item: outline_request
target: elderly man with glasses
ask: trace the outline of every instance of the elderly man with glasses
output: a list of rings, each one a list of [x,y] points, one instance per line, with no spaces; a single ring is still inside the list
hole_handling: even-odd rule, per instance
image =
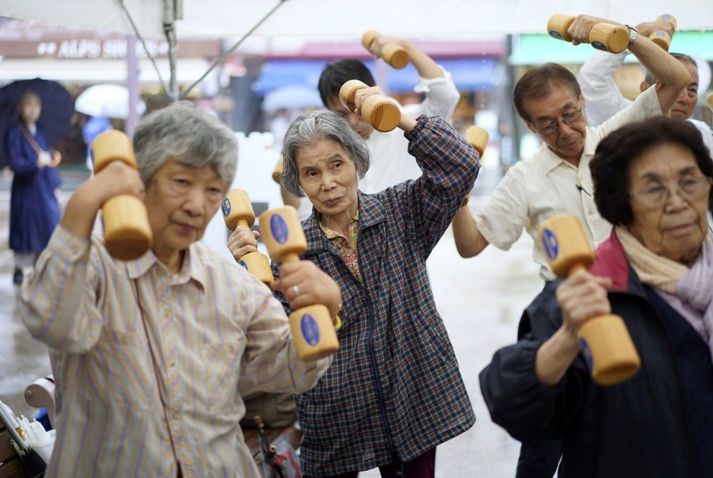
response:
[[[580,86],[572,73],[561,65],[550,63],[531,69],[517,83],[514,93],[514,102],[519,114],[533,133],[537,133],[543,143],[534,156],[519,162],[509,170],[485,205],[477,209],[474,218],[467,207],[461,208],[453,222],[454,236],[459,253],[464,257],[475,257],[490,243],[503,250],[509,249],[525,229],[534,238],[541,223],[557,213],[570,213],[579,218],[592,245],[596,246],[608,236],[611,226],[598,213],[594,204],[589,162],[600,140],[612,131],[627,123],[667,113],[689,81],[689,73],[681,63],[630,27],[629,49],[661,82],[643,92],[633,104],[596,128],[588,127],[584,113],[585,103]],[[588,41],[589,31],[598,22],[616,23],[588,16],[579,16],[568,29],[575,43]],[[541,267],[540,276],[547,281],[555,277],[548,266],[542,245],[535,241],[534,259]]]

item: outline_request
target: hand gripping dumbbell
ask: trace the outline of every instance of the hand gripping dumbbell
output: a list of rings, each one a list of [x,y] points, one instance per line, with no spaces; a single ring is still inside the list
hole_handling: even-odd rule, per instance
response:
[[[326,306],[322,305],[312,305],[295,310],[289,317],[290,328],[296,345],[299,358],[305,361],[315,360],[335,353],[339,348],[339,344],[330,314]],[[298,261],[300,256],[307,248],[306,240],[295,209],[291,205],[266,211],[260,217],[260,224],[265,244],[273,261],[279,261],[285,263]]]
[[[401,112],[398,103],[394,100],[383,95],[372,95],[365,100],[361,106],[361,117],[379,131],[386,132],[393,130],[397,127],[401,118]],[[339,97],[341,102],[349,111],[354,112],[355,108],[355,97],[358,90],[369,87],[366,84],[358,80],[349,80],[342,85],[339,92]]]
[[[657,30],[649,35],[649,39],[663,49],[667,51],[669,50],[670,43],[672,39],[670,35],[665,31],[661,30]],[[657,22],[666,22],[670,24],[675,32],[677,27],[677,23],[676,18],[669,14],[663,14],[656,18]]]
[[[240,189],[233,189],[226,194],[221,207],[224,219],[226,225],[231,231],[235,230],[237,226],[241,226],[249,228],[254,224],[255,216],[250,200],[246,192]],[[265,284],[269,284],[273,281],[273,277],[269,262],[266,256],[258,252],[251,252],[241,257],[238,263],[259,279]]]
[[[485,149],[489,141],[489,135],[486,129],[473,125],[466,129],[464,136],[466,141],[477,151],[480,159],[482,159]],[[461,203],[461,207],[467,206],[471,194],[468,194]]]
[[[410,58],[407,51],[402,47],[395,43],[387,43],[382,47],[380,52],[376,51],[374,43],[377,38],[381,36],[381,34],[375,31],[371,30],[363,34],[361,41],[364,48],[368,50],[375,55],[380,57],[392,67],[398,69],[404,68],[408,63]]]
[[[592,29],[589,35],[589,42],[594,48],[615,53],[623,51],[627,48],[629,41],[629,29],[625,26],[603,23],[597,23]],[[564,14],[554,14],[548,21],[547,28],[549,35],[554,38],[570,42],[574,39],[567,33],[567,30],[576,17]]]
[[[122,194],[107,200],[102,207],[104,228],[104,243],[111,256],[121,260],[133,260],[143,255],[152,245],[153,237],[148,220],[146,207],[142,200],[132,195]],[[98,173],[111,162],[116,160],[121,161],[133,168],[137,167],[132,143],[129,137],[122,132],[115,130],[109,130],[97,136],[91,145],[94,161],[94,174]]]
[[[640,367],[640,359],[623,320],[618,316],[610,314],[592,318],[583,323],[577,332],[583,355],[591,370],[592,380],[601,385],[613,385],[625,381],[637,372]],[[549,219],[541,225],[538,235],[543,244],[552,270],[559,277],[567,277],[577,270],[589,268],[594,261],[594,254],[586,238],[579,221],[574,215],[560,214]]]

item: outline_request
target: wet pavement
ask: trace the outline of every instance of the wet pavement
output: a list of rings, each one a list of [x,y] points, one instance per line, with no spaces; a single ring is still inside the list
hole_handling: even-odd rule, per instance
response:
[[[438,448],[436,476],[440,478],[478,477],[489,478],[513,477],[520,444],[491,422],[480,392],[478,374],[490,360],[495,350],[515,340],[517,325],[521,312],[543,286],[537,275],[537,268],[531,260],[531,241],[525,236],[507,252],[488,247],[479,257],[465,260],[458,256],[449,229],[435,249],[428,262],[432,285],[439,310],[444,319],[458,358],[463,376],[477,416],[477,423],[472,429]],[[9,203],[9,192],[0,190],[0,293],[0,399],[10,405],[16,412],[31,416],[36,412],[25,403],[22,394],[26,385],[50,372],[46,347],[29,336],[15,310],[16,289],[12,284],[12,253],[7,248],[7,218]],[[380,476],[376,470],[360,474],[361,478],[374,478]],[[475,197],[470,204],[483,202],[483,198]]]

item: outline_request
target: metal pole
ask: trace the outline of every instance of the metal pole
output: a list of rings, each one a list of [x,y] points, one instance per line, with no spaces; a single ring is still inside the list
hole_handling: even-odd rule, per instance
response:
[[[138,62],[136,52],[136,37],[132,34],[128,34],[126,38],[127,48],[127,52],[126,56],[127,62],[127,75],[126,84],[128,92],[128,115],[125,124],[125,132],[128,136],[132,137],[138,122],[138,111],[139,83],[138,79],[139,73]]]
[[[182,18],[182,0],[164,0],[163,19],[163,25],[164,33],[168,43],[168,54],[170,73],[168,91],[168,95],[171,102],[177,102],[179,99],[179,95],[177,83],[177,73],[176,50],[177,42],[175,26],[175,21]]]

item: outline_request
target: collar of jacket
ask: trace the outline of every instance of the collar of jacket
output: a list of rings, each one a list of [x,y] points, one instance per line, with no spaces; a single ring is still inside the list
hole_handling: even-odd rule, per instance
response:
[[[630,266],[627,259],[622,245],[613,227],[610,235],[596,250],[595,260],[589,271],[594,275],[599,276],[608,277],[612,279],[612,292],[621,292],[633,294],[646,298],[646,294],[640,281],[635,271]]]
[[[379,194],[373,195],[363,193],[359,190],[358,195],[359,219],[359,235],[365,230],[386,221],[386,210],[379,198]],[[317,215],[314,211],[311,216],[304,222],[304,230],[308,246],[307,254],[317,253],[326,250],[331,250],[329,242],[320,229]]]

